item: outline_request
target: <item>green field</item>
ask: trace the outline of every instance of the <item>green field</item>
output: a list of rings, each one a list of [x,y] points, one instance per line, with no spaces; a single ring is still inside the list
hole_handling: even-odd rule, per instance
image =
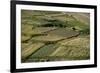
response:
[[[47,11],[43,11],[29,10],[21,10],[21,59],[22,63],[31,62],[42,62],[47,61],[45,62],[54,61],[60,61],[77,60],[86,60],[90,59],[90,17],[89,13],[85,13],[65,12]]]

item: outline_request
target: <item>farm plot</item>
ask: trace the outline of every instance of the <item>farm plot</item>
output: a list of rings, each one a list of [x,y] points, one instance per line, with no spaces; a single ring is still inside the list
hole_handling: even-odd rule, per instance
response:
[[[53,18],[63,21],[63,22],[77,20],[71,15],[66,14],[68,13],[63,13],[65,14],[53,16]]]
[[[29,42],[27,43],[22,43],[21,46],[21,50],[26,49],[26,47],[30,46],[32,43],[33,42]]]
[[[32,36],[37,35],[41,35],[46,33],[44,32],[47,32],[57,29],[56,27],[36,27],[38,28],[33,28],[33,29],[29,31],[29,29],[27,32],[27,30],[23,32],[24,34],[29,35],[34,35]]]
[[[57,30],[51,31],[47,34],[50,35],[52,35],[64,37],[68,38],[74,36],[75,36],[79,34],[79,32],[66,28],[58,28]]]
[[[32,37],[28,36],[24,36],[24,34],[21,38],[21,42],[26,42]]]
[[[36,57],[41,57],[42,56],[43,57],[48,56],[54,51],[57,46],[54,44],[48,44],[50,45],[46,45],[42,47],[35,53],[30,57],[34,57],[32,58]]]
[[[42,42],[40,41],[45,42],[52,42],[50,43],[56,42],[63,39],[68,38],[79,35],[79,32],[68,29],[68,30],[65,28],[58,28],[58,29],[51,31],[48,32],[47,35],[41,36],[37,36],[32,38],[33,41],[39,41]]]
[[[56,50],[56,51],[51,54],[51,56],[55,56],[59,57],[60,56],[66,60],[80,60],[85,59],[83,60],[91,58],[90,57],[90,51],[89,53],[90,50],[89,39],[85,38],[83,38],[79,37],[81,38],[76,38],[72,40],[68,41],[63,40],[65,41],[60,44],[61,46],[57,49]]]
[[[37,52],[33,53],[34,54],[30,56],[27,61],[33,61],[37,59],[38,60],[44,59],[47,60],[50,54],[56,50],[58,46],[58,45],[53,44],[50,44],[46,45],[40,48]]]
[[[24,60],[33,53],[45,44],[43,43],[33,43],[27,47],[26,48],[21,50],[21,54],[22,60]]]
[[[71,40],[68,41],[64,40],[58,42],[62,44],[60,45],[72,45],[75,46],[73,45],[78,46],[83,46],[81,45],[85,46],[89,45],[90,41],[89,38],[90,40],[89,36],[83,36],[85,37],[81,36],[79,36]]]

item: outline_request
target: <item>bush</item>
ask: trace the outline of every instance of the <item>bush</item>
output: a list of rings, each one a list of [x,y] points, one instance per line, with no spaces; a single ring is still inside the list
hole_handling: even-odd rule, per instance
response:
[[[82,30],[80,30],[80,33],[85,34],[90,34],[90,29],[89,28],[85,28]]]
[[[42,25],[40,26],[47,27],[66,27],[65,23],[61,21],[57,20],[48,20],[48,23]]]

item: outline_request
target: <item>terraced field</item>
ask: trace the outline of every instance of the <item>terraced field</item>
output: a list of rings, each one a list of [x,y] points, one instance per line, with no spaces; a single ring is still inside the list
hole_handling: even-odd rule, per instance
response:
[[[90,59],[90,25],[89,20],[90,18],[88,13],[84,13],[66,12],[60,12],[42,11],[24,10],[22,10],[21,13],[21,59],[22,63],[31,62],[42,62],[47,61],[45,62],[53,61],[57,61],[80,60],[85,60]]]

